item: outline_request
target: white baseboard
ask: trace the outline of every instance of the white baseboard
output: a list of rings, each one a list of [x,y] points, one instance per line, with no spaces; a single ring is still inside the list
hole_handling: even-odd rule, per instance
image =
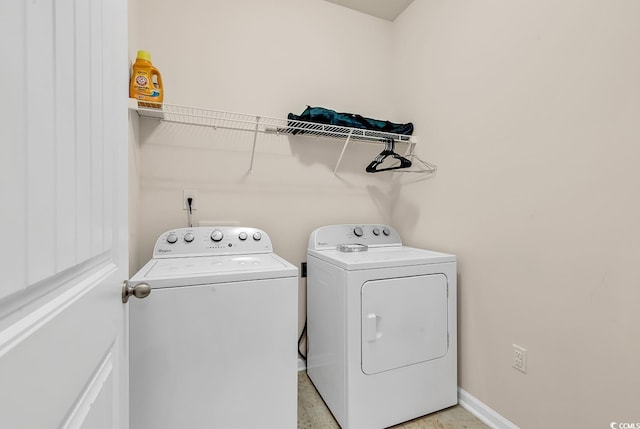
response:
[[[298,372],[306,370],[306,361],[300,357],[298,357]]]
[[[467,392],[463,388],[458,388],[458,400],[460,405],[490,427],[494,429],[520,429],[516,425],[496,412],[492,409]]]

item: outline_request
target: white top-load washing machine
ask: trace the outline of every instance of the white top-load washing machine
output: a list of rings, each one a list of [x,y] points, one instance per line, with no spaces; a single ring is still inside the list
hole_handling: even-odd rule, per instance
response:
[[[388,427],[457,404],[456,258],[452,255],[403,246],[399,234],[391,227],[384,225],[331,225],[314,230],[309,239],[307,267],[307,316],[308,342],[307,373],[342,429],[375,429]]]
[[[262,230],[245,227],[200,227],[171,230],[161,235],[156,242],[152,259],[128,282],[132,287],[144,282],[151,286],[151,293],[144,299],[130,301],[130,402],[131,428],[140,429],[210,428],[243,429],[254,427],[277,429],[295,429],[297,425],[297,373],[298,269],[274,253],[269,236]]]

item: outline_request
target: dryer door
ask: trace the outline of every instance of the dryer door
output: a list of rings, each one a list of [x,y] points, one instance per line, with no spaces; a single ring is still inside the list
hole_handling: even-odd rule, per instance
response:
[[[447,300],[447,278],[443,273],[417,276],[367,281],[361,288],[362,368],[364,373],[370,375],[442,357],[447,353],[448,345]]]

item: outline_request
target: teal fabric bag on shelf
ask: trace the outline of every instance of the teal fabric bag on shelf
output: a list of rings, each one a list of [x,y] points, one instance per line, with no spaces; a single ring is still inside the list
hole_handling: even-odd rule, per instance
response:
[[[329,125],[370,130],[403,135],[411,135],[413,132],[413,123],[399,124],[388,121],[369,118],[357,114],[347,113],[340,113],[333,110],[321,107],[314,107],[308,106],[299,116],[292,113],[288,113],[288,119],[294,121],[300,121],[317,123]],[[293,128],[292,134],[305,133],[304,129],[296,128],[293,123],[288,124]]]

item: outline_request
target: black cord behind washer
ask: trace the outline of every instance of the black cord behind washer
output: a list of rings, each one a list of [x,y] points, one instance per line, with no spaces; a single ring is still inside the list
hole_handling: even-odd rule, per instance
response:
[[[306,360],[306,355],[302,354],[302,353],[300,350],[300,348],[302,340],[305,336],[307,327],[307,322],[305,318],[305,321],[302,332],[301,333],[298,342],[298,355],[302,358]]]

